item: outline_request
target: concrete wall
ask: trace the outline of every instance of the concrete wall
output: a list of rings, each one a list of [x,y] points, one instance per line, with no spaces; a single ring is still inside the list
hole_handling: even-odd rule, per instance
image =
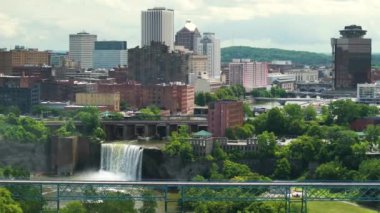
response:
[[[44,173],[49,171],[49,143],[45,144],[30,144],[7,142],[0,139],[0,166],[11,166],[24,168],[34,172]]]

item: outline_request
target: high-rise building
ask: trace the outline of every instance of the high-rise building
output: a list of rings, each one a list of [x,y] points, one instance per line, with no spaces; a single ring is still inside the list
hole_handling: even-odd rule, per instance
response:
[[[94,60],[93,58],[94,67],[92,68],[107,68],[107,69],[124,66],[127,66],[128,57],[127,42],[125,41],[95,41]]]
[[[210,103],[208,107],[208,131],[213,133],[213,137],[224,137],[226,128],[243,125],[243,120],[244,116],[243,109],[243,102],[239,101],[232,101],[223,100]]]
[[[142,11],[141,16],[141,46],[149,46],[152,41],[162,43],[169,46],[169,50],[174,50],[174,10],[170,9],[167,9],[163,7],[156,7],[146,11]]]
[[[0,50],[0,73],[7,74],[11,74],[14,67],[31,66],[39,66],[48,65],[49,63],[49,52],[47,51],[38,51],[38,49],[27,49],[23,46],[17,46],[12,50],[8,51],[4,50],[6,49]]]
[[[371,39],[363,38],[366,32],[361,26],[351,25],[346,27],[340,31],[341,37],[339,38],[332,38],[331,41],[332,48],[334,61],[334,83],[335,89],[342,89],[355,90],[357,83],[369,83],[371,78]]]
[[[209,58],[208,59],[207,67],[210,79],[211,78],[219,78],[221,70],[221,55],[220,44],[220,40],[215,38],[215,34],[213,33],[203,33],[203,37],[200,40],[195,51],[198,54],[205,55]]]
[[[251,62],[250,59],[234,59],[229,65],[228,80],[228,84],[233,85],[242,85],[248,92],[255,88],[262,88],[267,86],[268,64],[263,62]]]
[[[90,34],[86,32],[79,32],[81,33],[74,34],[70,34],[69,39],[69,54],[70,58],[79,63],[80,68],[85,69],[93,68],[93,55],[95,44],[96,39],[97,41],[97,36],[95,35]]]
[[[137,47],[128,50],[128,71],[130,74],[131,79],[129,80],[134,80],[144,85],[164,83],[177,82],[187,82],[188,68],[188,63],[189,55],[173,52],[168,52],[168,47],[158,42],[152,42],[151,46],[145,46],[141,48]]]
[[[183,46],[187,49],[192,51],[197,48],[198,43],[201,37],[201,35],[197,28],[195,24],[194,24],[189,20],[187,20],[185,25],[181,30],[176,33],[175,38],[175,45],[178,46]]]

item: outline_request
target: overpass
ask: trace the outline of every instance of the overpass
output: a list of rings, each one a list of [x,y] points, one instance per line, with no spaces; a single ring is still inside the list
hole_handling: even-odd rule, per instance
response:
[[[61,207],[61,203],[71,201],[100,202],[98,201],[114,200],[157,201],[163,203],[159,212],[168,212],[168,203],[179,203],[179,212],[186,212],[185,203],[201,201],[207,202],[212,201],[255,202],[284,202],[286,209],[286,213],[290,212],[292,204],[297,203],[301,203],[301,212],[307,212],[307,203],[310,201],[323,201],[376,202],[380,202],[380,182],[271,182],[195,182],[173,181],[134,181],[130,182],[120,181],[38,181],[16,180],[0,180],[0,187],[5,187],[16,193],[12,195],[16,200],[29,201],[44,201],[49,204],[57,213]],[[21,193],[17,194],[17,190],[24,190],[26,186],[33,188],[36,193]],[[175,192],[180,195],[175,198],[169,196],[169,192]],[[239,195],[235,195],[238,189]],[[143,193],[148,191],[153,193]]]
[[[135,119],[115,120],[102,120],[101,123],[105,131],[107,136],[107,140],[117,140],[134,139],[138,136],[149,137],[157,136],[158,137],[165,137],[169,136],[172,131],[178,130],[178,127],[183,125],[188,126],[191,132],[196,132],[202,130],[207,130],[208,124],[207,117],[203,116],[161,116],[159,120],[139,120]],[[58,128],[65,123],[62,121],[45,121],[46,125],[51,128]],[[78,120],[74,123],[80,128],[81,124]]]
[[[286,105],[284,104],[288,101],[297,102],[310,102],[323,100],[324,99],[312,98],[276,98],[258,97],[254,97],[253,99],[256,101],[274,101],[278,102],[282,105]]]

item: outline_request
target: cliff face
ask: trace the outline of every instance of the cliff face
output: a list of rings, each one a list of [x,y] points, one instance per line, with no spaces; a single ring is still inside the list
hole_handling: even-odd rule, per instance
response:
[[[35,172],[49,172],[49,143],[43,144],[33,144],[17,143],[2,141],[0,141],[0,166],[6,166],[19,167]]]
[[[145,148],[143,153],[142,174],[142,179],[145,180],[189,180],[195,176],[198,175],[208,176],[210,166],[210,162],[200,162],[198,161],[193,163],[183,164],[180,158],[176,157],[170,157],[164,154],[161,150],[153,148]]]

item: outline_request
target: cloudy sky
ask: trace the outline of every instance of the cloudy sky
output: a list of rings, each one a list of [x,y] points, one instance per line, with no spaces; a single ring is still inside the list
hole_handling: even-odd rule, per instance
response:
[[[346,25],[355,24],[360,25],[368,31],[367,36],[373,39],[372,52],[380,52],[380,0],[374,0],[164,0],[27,0],[0,0],[0,47],[10,48],[17,44],[33,48],[57,50],[68,50],[68,34],[76,33],[84,30],[98,35],[98,40],[127,40],[129,48],[140,44],[140,12],[149,8],[161,6],[175,9],[175,32],[184,26],[185,20],[189,19],[196,24],[201,32],[214,32],[221,40],[223,47],[234,45],[243,45],[257,47],[265,47],[312,51],[331,53],[330,38],[339,36],[338,31]]]

